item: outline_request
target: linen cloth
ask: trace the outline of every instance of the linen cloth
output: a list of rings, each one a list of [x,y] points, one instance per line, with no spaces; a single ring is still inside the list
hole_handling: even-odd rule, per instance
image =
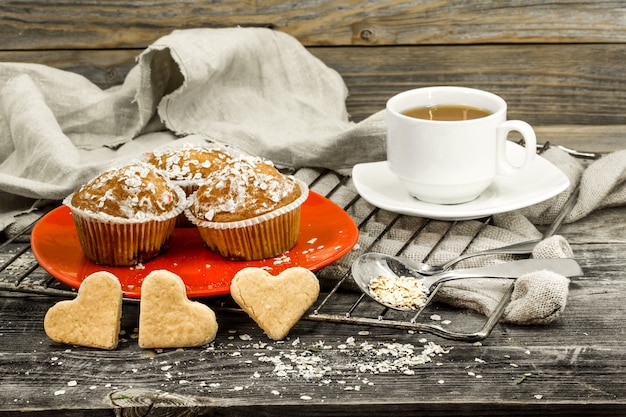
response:
[[[29,210],[36,199],[61,199],[90,178],[117,160],[189,134],[203,135],[207,140],[270,159],[279,167],[324,167],[346,172],[357,162],[384,159],[383,119],[379,113],[358,124],[350,122],[345,105],[347,89],[340,75],[311,54],[294,38],[284,33],[263,28],[227,28],[223,29],[192,29],[176,31],[156,41],[141,54],[122,85],[102,90],[80,75],[35,64],[0,63],[0,229],[4,229],[18,213]]]
[[[298,41],[284,33],[262,28],[229,28],[225,29],[192,29],[175,31],[152,44],[137,59],[137,63],[121,85],[103,90],[80,75],[36,64],[0,63],[0,230],[6,230],[39,214],[27,214],[50,200],[59,200],[106,168],[175,141],[209,142],[272,160],[277,166],[295,169],[307,166],[298,173],[305,176],[309,167],[326,168],[348,175],[353,164],[385,159],[385,130],[383,109],[358,123],[350,122],[345,105],[348,91],[339,74],[309,53]],[[562,169],[574,184],[581,183],[579,202],[565,221],[574,221],[601,207],[624,204],[626,200],[626,151],[615,152],[586,167],[562,152],[550,150],[545,156]],[[460,233],[428,258],[433,263],[445,260],[462,250],[478,250],[539,236],[534,224],[550,223],[571,190],[547,202],[513,213],[495,216],[494,221],[468,249],[463,246],[476,224],[471,221],[460,223]],[[557,316],[564,306],[568,282],[540,274],[539,279],[518,280],[515,297],[527,303],[511,303],[506,319],[520,323],[545,323]],[[495,294],[477,286],[461,287],[446,300],[488,314]],[[431,251],[440,231],[434,230],[425,234],[404,253],[418,260]],[[376,248],[391,253],[400,249],[401,235],[411,232],[422,219],[408,217],[398,236],[384,239]],[[379,225],[375,221],[361,232],[359,248],[367,248]],[[358,249],[323,272],[347,270]],[[556,291],[536,297],[537,283],[552,279]],[[494,259],[476,258],[458,266],[482,265]],[[538,299],[558,304],[557,309],[539,305]],[[351,214],[358,220],[362,214],[356,209]]]

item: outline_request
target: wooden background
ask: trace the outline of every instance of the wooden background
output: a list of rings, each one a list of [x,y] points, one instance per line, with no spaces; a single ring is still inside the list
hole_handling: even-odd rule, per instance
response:
[[[523,119],[536,126],[552,126],[545,135],[548,140],[556,125],[558,137],[567,136],[574,144],[593,149],[594,125],[615,125],[610,143],[623,148],[622,127],[626,110],[626,72],[624,66],[626,55],[626,3],[618,1],[587,2],[557,1],[503,1],[309,0],[304,2],[271,0],[260,2],[241,0],[132,1],[46,0],[13,0],[0,3],[0,60],[41,63],[83,74],[103,88],[121,83],[138,54],[153,41],[175,29],[200,27],[265,26],[289,33],[299,39],[310,51],[343,76],[351,93],[347,105],[354,122],[359,121],[383,108],[386,100],[399,91],[420,86],[443,84],[461,85],[486,89],[501,95],[509,102],[509,117]]]

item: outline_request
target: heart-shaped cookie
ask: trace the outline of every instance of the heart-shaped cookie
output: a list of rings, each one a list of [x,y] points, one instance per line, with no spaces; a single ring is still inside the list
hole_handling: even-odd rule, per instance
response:
[[[239,271],[232,280],[230,289],[231,295],[237,304],[259,325],[272,340],[280,340],[284,338],[307,310],[318,298],[320,289],[319,282],[316,276],[310,270],[300,267],[288,268],[276,276],[269,274],[265,269],[249,267]]]
[[[141,291],[138,344],[142,348],[171,348],[201,346],[214,340],[217,333],[218,326],[215,314],[209,307],[199,302],[192,301],[187,298],[184,282],[178,275],[166,270],[157,270],[151,272],[143,281]]]
[[[122,288],[116,276],[108,272],[100,271],[90,275],[81,282],[76,299],[59,301],[47,311],[44,320],[44,329],[49,338],[56,342],[111,350],[117,347],[120,328],[120,320],[122,312]]]

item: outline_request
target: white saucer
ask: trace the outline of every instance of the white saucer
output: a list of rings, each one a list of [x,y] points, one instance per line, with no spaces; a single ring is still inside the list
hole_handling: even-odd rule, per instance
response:
[[[498,176],[483,194],[471,202],[453,205],[443,205],[423,202],[409,195],[397,178],[390,170],[386,161],[358,164],[353,167],[352,175],[354,184],[359,194],[368,202],[380,208],[398,213],[441,220],[468,220],[523,208],[546,200],[565,190],[569,185],[569,181],[562,171],[541,156],[537,156],[529,166],[517,175],[512,177]],[[514,164],[518,165],[524,158],[524,148],[512,142],[507,142],[507,158]]]

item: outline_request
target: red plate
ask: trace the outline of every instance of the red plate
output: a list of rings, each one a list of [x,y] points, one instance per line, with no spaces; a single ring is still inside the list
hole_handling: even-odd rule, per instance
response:
[[[113,267],[94,264],[85,257],[81,249],[69,207],[62,206],[45,215],[34,227],[31,237],[32,250],[36,259],[45,270],[60,281],[74,288],[78,288],[85,277],[96,271],[108,271],[119,277],[125,297],[139,298],[142,280],[153,270],[166,269],[179,275],[185,281],[188,297],[202,297],[228,294],[232,278],[240,270],[246,267],[263,267],[274,276],[289,267],[300,266],[315,271],[337,260],[351,250],[358,240],[358,228],[348,214],[333,202],[312,191],[302,207],[300,235],[296,246],[282,256],[257,261],[234,261],[226,259],[206,248],[196,228],[176,228],[172,237],[169,250],[163,254],[139,267]]]

